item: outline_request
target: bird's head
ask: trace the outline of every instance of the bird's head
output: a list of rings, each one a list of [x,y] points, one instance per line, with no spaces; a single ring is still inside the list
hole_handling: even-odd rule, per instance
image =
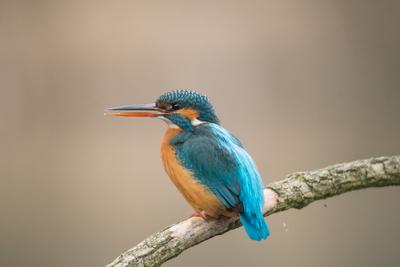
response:
[[[200,124],[208,122],[211,123],[219,124],[219,120],[215,113],[214,109],[207,96],[191,90],[174,90],[161,95],[154,103],[150,104],[130,105],[115,107],[108,109],[113,116],[140,117],[153,117],[163,119],[171,126],[183,129],[189,129]]]

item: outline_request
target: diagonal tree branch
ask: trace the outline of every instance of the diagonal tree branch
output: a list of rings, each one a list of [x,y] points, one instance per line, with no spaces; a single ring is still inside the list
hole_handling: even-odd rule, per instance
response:
[[[395,185],[400,185],[400,156],[374,158],[335,165],[312,171],[289,174],[286,179],[269,184],[264,191],[266,201],[265,216],[292,208],[300,209],[317,200],[323,199],[351,191],[371,187],[379,187]],[[151,266],[158,266],[172,258],[176,257],[185,250],[217,235],[223,234],[240,226],[240,222],[233,218],[227,218],[205,221],[199,218],[191,218],[170,226],[152,235],[134,247],[126,251],[106,267]]]

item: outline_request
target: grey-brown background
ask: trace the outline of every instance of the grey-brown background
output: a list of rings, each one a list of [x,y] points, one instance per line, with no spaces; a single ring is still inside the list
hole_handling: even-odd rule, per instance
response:
[[[191,87],[208,94],[214,102],[224,126],[239,136],[257,162],[265,182],[281,179],[290,172],[313,169],[336,163],[375,156],[399,154],[400,40],[400,1],[75,1],[2,1],[0,5],[0,213],[0,266],[103,266],[120,253],[152,233],[191,214],[191,210],[163,172],[159,155],[159,145],[166,125],[155,120],[103,117],[103,109],[111,105],[150,102],[166,90]],[[269,240],[261,243],[249,241],[242,228],[213,239],[186,252],[165,266],[399,266],[400,217],[398,204],[400,197],[398,187],[365,190],[318,202],[301,211],[290,211],[269,217],[272,234]]]

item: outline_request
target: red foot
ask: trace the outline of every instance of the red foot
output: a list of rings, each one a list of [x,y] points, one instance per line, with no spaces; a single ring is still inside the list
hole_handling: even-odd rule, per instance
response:
[[[201,218],[206,221],[207,221],[206,215],[204,211],[197,211],[190,217],[197,217]]]

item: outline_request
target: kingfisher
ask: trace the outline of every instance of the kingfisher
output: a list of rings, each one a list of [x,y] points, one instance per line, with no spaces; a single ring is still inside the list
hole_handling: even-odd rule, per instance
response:
[[[153,103],[149,104],[127,105],[114,107],[107,109],[113,116],[158,118],[166,122],[168,126],[163,138],[161,148],[161,156],[165,171],[179,191],[195,211],[195,216],[205,219],[209,218],[232,217],[238,216],[249,238],[258,241],[266,239],[269,235],[269,229],[263,215],[264,200],[263,183],[255,163],[238,138],[222,127],[212,104],[207,96],[191,90],[175,90],[163,94]]]

